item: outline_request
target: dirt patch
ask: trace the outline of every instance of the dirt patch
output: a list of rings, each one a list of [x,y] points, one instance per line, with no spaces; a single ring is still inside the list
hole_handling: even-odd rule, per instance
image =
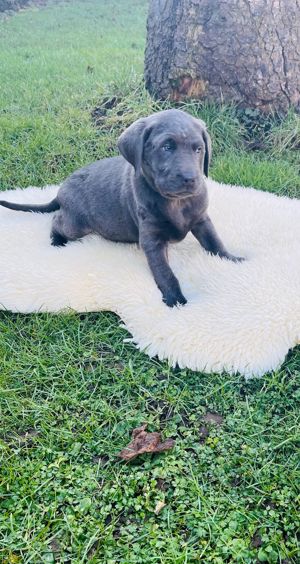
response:
[[[223,417],[217,413],[207,412],[202,418],[204,422],[218,425],[222,425],[223,421]]]
[[[233,487],[237,487],[241,486],[242,482],[242,480],[241,476],[237,475],[232,478],[231,483]]]
[[[163,492],[167,491],[168,487],[168,486],[167,482],[163,479],[161,478],[157,478],[156,481],[156,485],[157,489]]]
[[[22,433],[19,434],[19,440],[22,441],[28,441],[39,435],[39,431],[33,428],[31,428],[26,431]]]
[[[102,466],[100,467],[104,467],[108,464],[109,460],[109,457],[106,455],[102,455],[96,456],[97,455],[93,456],[92,461],[93,463]]]
[[[151,411],[159,415],[160,424],[163,425],[173,417],[174,411],[173,407],[167,402],[163,400],[157,400],[153,398],[149,398],[147,402],[147,408]]]
[[[207,427],[203,425],[201,427],[200,425],[199,431],[200,439],[200,443],[205,443],[205,442],[209,435],[209,431]]]
[[[103,128],[107,119],[109,110],[114,110],[121,100],[118,96],[113,96],[111,97],[106,97],[100,102],[99,106],[95,107],[91,112],[92,121],[94,126],[98,127]],[[116,115],[119,116],[123,114],[123,110],[119,111],[121,112],[116,111]],[[87,69],[87,72],[92,72]]]
[[[96,121],[98,117],[101,117],[106,115],[108,110],[112,109],[117,106],[117,104],[122,100],[116,96],[111,96],[113,97],[106,97],[101,101],[100,105],[93,109],[91,113],[93,117]],[[87,68],[87,72],[93,72],[89,69],[93,68],[88,66]]]
[[[61,548],[60,544],[56,538],[54,537],[49,544],[49,546],[52,552],[56,555],[61,552]]]
[[[263,542],[261,536],[257,533],[255,533],[251,540],[251,544],[253,548],[258,548],[262,546]]]

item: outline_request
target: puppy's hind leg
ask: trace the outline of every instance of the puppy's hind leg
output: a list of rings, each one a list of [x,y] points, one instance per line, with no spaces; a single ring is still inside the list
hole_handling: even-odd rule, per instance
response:
[[[60,212],[53,218],[51,234],[52,246],[65,246],[68,241],[75,241],[81,238],[90,233],[91,233],[91,229],[83,223],[73,217],[69,217],[67,213]]]
[[[50,236],[51,240],[51,245],[54,246],[61,247],[59,246],[64,246],[66,245],[68,241],[68,237],[66,235],[64,231],[64,223],[63,219],[62,214],[59,213],[54,216],[52,223],[52,227]]]
[[[68,241],[67,238],[62,235],[56,231],[53,231],[52,229],[51,233],[50,238],[51,236],[51,245],[54,246],[60,247],[61,246],[65,246]]]

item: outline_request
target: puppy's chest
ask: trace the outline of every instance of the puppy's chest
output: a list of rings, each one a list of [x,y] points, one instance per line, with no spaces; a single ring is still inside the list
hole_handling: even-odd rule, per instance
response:
[[[181,205],[176,202],[170,202],[164,213],[166,229],[167,233],[169,236],[168,238],[170,242],[175,242],[184,238],[190,230],[197,220],[197,213],[193,208],[191,204]]]

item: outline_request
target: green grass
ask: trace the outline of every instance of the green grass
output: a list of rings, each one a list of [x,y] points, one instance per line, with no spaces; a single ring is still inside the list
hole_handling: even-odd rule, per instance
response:
[[[0,96],[0,185],[2,189],[31,184],[41,185],[46,182],[57,182],[76,168],[94,159],[103,157],[109,141],[94,130],[90,117],[90,111],[110,84],[123,84],[127,81],[132,82],[142,70],[143,58],[145,15],[145,3],[135,0],[128,2],[97,2],[93,0],[78,2],[54,4],[40,10],[26,10],[0,24],[0,61],[1,73]]]
[[[258,380],[245,381],[241,376],[203,374],[171,368],[139,352],[123,340],[128,336],[115,315],[108,313],[77,315],[17,315],[0,313],[0,419],[0,563],[142,564],[247,563],[299,563],[299,398],[300,351],[298,346],[289,356],[281,369]],[[98,0],[79,1],[26,10],[0,23],[0,130],[1,188],[56,182],[80,165],[115,152],[115,142],[120,131],[135,118],[162,107],[150,99],[141,86],[146,10],[146,1],[121,0],[107,3]],[[184,107],[207,121],[213,140],[214,152],[212,176],[221,181],[255,186],[277,193],[300,197],[298,137],[298,117],[290,114],[286,120],[270,124],[266,151],[246,152],[246,131],[234,107],[213,107],[192,102]],[[118,461],[117,452],[129,442],[132,429],[147,421],[149,430],[162,430],[163,436],[176,438],[175,450],[150,457],[145,455],[128,465]],[[105,96],[119,95],[119,105],[107,112],[106,119],[95,128],[90,114]],[[223,416],[221,426],[203,421],[207,411]],[[154,514],[158,500],[166,504],[158,515]]]

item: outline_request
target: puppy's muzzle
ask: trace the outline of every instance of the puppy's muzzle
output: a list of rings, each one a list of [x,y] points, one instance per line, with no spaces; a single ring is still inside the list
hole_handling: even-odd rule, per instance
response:
[[[179,182],[182,183],[183,186],[193,187],[197,179],[197,177],[195,174],[186,172],[187,173],[178,173],[177,176]]]

